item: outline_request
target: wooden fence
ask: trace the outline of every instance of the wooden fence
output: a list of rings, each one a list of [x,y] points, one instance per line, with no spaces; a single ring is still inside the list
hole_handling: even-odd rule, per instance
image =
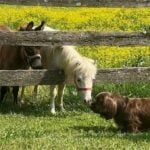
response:
[[[89,45],[112,46],[150,46],[150,32],[146,31],[142,33],[136,32],[116,32],[118,33],[112,32],[95,32],[91,31],[81,32],[66,32],[62,31],[44,32],[40,32],[26,32],[4,33],[0,33],[0,44],[20,45],[31,46],[45,46],[57,44],[78,45]],[[63,71],[59,70],[4,70],[0,70],[0,85],[6,85],[10,86],[15,85],[31,85],[40,84],[42,85],[55,84],[63,82],[65,78]],[[71,7],[129,7],[150,7],[150,0],[126,0],[128,1],[122,0],[31,0],[33,1],[27,0],[0,0],[0,4],[5,4],[28,5],[39,5],[48,6]],[[96,83],[113,83],[136,82],[150,82],[150,67],[140,67],[142,68],[136,67],[138,68],[126,68],[104,69],[99,69],[97,75],[96,79]]]
[[[49,6],[66,7],[98,7],[149,7],[150,5],[150,1],[148,0],[0,0],[0,3],[3,4],[9,4],[26,5],[36,5]]]
[[[119,32],[115,33],[111,32],[97,32],[93,31],[79,32],[64,32],[60,31],[46,32],[34,31],[36,32],[29,32],[25,31],[23,32],[5,32],[0,34],[0,44],[20,45],[31,46],[47,46],[51,44],[56,44],[75,45],[92,45],[111,46],[150,46],[150,33],[148,32],[143,33],[131,32],[132,33],[126,32]]]

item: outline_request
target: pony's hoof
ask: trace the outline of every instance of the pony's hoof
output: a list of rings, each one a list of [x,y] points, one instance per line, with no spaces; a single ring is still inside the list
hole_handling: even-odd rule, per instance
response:
[[[66,112],[66,111],[63,107],[59,110],[62,112]]]
[[[26,102],[22,99],[20,99],[19,103],[18,101],[18,106],[21,108],[25,103]]]
[[[32,97],[34,100],[38,100],[38,95],[34,93],[33,93]]]
[[[21,108],[22,107],[22,103],[20,102],[18,102],[18,107]]]
[[[56,113],[55,109],[51,109],[51,114],[55,115]]]
[[[25,102],[22,98],[20,101],[21,104],[25,104]]]

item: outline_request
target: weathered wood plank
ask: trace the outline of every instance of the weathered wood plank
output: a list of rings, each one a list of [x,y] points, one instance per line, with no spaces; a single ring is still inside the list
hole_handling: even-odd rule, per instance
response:
[[[75,32],[75,31],[70,32],[64,31],[44,32],[39,31],[35,32],[28,32],[4,32],[6,33],[0,32],[0,44],[20,45],[31,46],[47,46],[55,44],[72,45],[92,45],[111,46],[150,46],[150,33],[126,32],[115,32],[117,33],[111,32],[106,32],[86,31]]]
[[[98,70],[96,81],[96,83],[117,83],[134,82],[143,82],[150,83],[150,67],[134,67],[130,68],[122,68],[118,69],[120,68],[112,69],[102,69]]]
[[[54,85],[58,83],[62,83],[64,81],[65,77],[63,71],[59,70],[41,70],[0,70],[0,85],[12,86],[16,86],[18,85],[20,86],[25,85],[23,86],[30,85],[34,85],[38,84],[43,85],[55,84]]]
[[[28,5],[36,5],[49,6],[66,7],[98,7],[149,7],[150,5],[150,1],[148,0],[0,0],[0,4],[5,4]]]
[[[43,85],[55,84],[64,82],[65,78],[63,71],[53,70],[0,70],[0,85],[11,86],[15,86],[20,85],[18,86],[34,85],[38,84]],[[140,68],[125,68],[105,69],[100,69],[98,70],[96,78],[95,83],[116,83],[135,82],[143,82],[150,83],[150,67],[144,67]]]

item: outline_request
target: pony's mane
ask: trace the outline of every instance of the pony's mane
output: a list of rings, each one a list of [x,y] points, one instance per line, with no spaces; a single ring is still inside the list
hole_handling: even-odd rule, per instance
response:
[[[94,60],[90,59],[91,58],[84,57],[81,55],[76,51],[74,46],[70,46],[66,45],[61,47],[63,48],[63,50],[61,54],[63,59],[64,58],[65,58],[63,63],[64,67],[63,68],[67,76],[72,76],[76,72],[83,74],[83,72],[85,76],[91,76],[93,78],[95,77],[97,69],[96,71],[96,65],[94,64]],[[60,30],[56,30],[52,28],[45,26],[43,30],[44,31],[58,31]]]
[[[82,57],[82,61],[81,61],[80,65],[79,65],[75,68],[75,72],[76,70],[79,74],[84,72],[84,75],[87,77],[92,76],[90,77],[94,79],[96,75],[97,69],[96,70],[96,65],[94,61],[94,60],[84,57]]]

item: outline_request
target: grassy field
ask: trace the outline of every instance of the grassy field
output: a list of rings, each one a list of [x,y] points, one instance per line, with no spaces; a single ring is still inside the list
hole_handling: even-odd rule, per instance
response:
[[[32,97],[30,86],[26,91],[25,104],[20,108],[13,108],[11,95],[8,96],[0,111],[0,149],[7,150],[22,150],[26,149],[41,150],[48,150],[52,149],[57,150],[85,150],[104,149],[125,150],[148,150],[150,146],[150,132],[133,134],[125,133],[120,133],[112,120],[110,121],[106,121],[90,111],[88,107],[82,102],[76,93],[74,86],[68,86],[65,93],[64,100],[66,112],[58,112],[55,116],[51,115],[49,107],[49,92],[47,86],[41,87],[37,100]],[[89,8],[91,9],[81,8],[82,9],[74,8],[59,8],[37,7],[5,6],[0,5],[0,24],[5,24],[15,30],[19,28],[20,24],[24,24],[32,20],[39,24],[41,20],[46,20],[49,26],[63,30],[88,30],[111,31],[146,31],[150,26],[150,8],[132,9],[115,9],[105,8],[97,9]],[[115,67],[125,67],[129,66],[133,67],[138,66],[150,66],[150,47],[128,47],[124,48],[118,47],[96,47],[79,47],[77,48],[80,53],[84,55],[98,60],[98,68]],[[94,85],[93,96],[102,91],[110,91],[133,97],[146,97],[150,96],[150,83],[128,83],[124,84],[120,84]]]
[[[12,104],[11,98],[9,97],[3,106],[1,111],[0,118],[0,149],[9,149],[13,150],[20,149],[18,150],[27,149],[42,150],[49,149],[72,150],[95,149],[112,149],[116,150],[125,149],[137,149],[148,150],[150,146],[150,136],[149,132],[133,134],[122,133],[118,131],[113,121],[106,121],[90,111],[75,93],[75,88],[71,86],[66,89],[64,100],[65,104],[66,112],[62,113],[58,111],[56,115],[52,116],[49,109],[48,91],[48,87],[42,87],[37,100],[33,99],[30,94],[30,88],[27,89],[27,95],[25,100],[28,104],[24,105],[20,108],[14,110],[11,104]],[[108,85],[94,86],[96,87],[93,92],[93,95],[101,91],[105,91],[106,89],[110,91],[114,91],[131,96],[139,96],[143,97],[148,96],[148,93],[150,93],[150,84],[138,84],[134,85],[128,84],[122,85]]]

